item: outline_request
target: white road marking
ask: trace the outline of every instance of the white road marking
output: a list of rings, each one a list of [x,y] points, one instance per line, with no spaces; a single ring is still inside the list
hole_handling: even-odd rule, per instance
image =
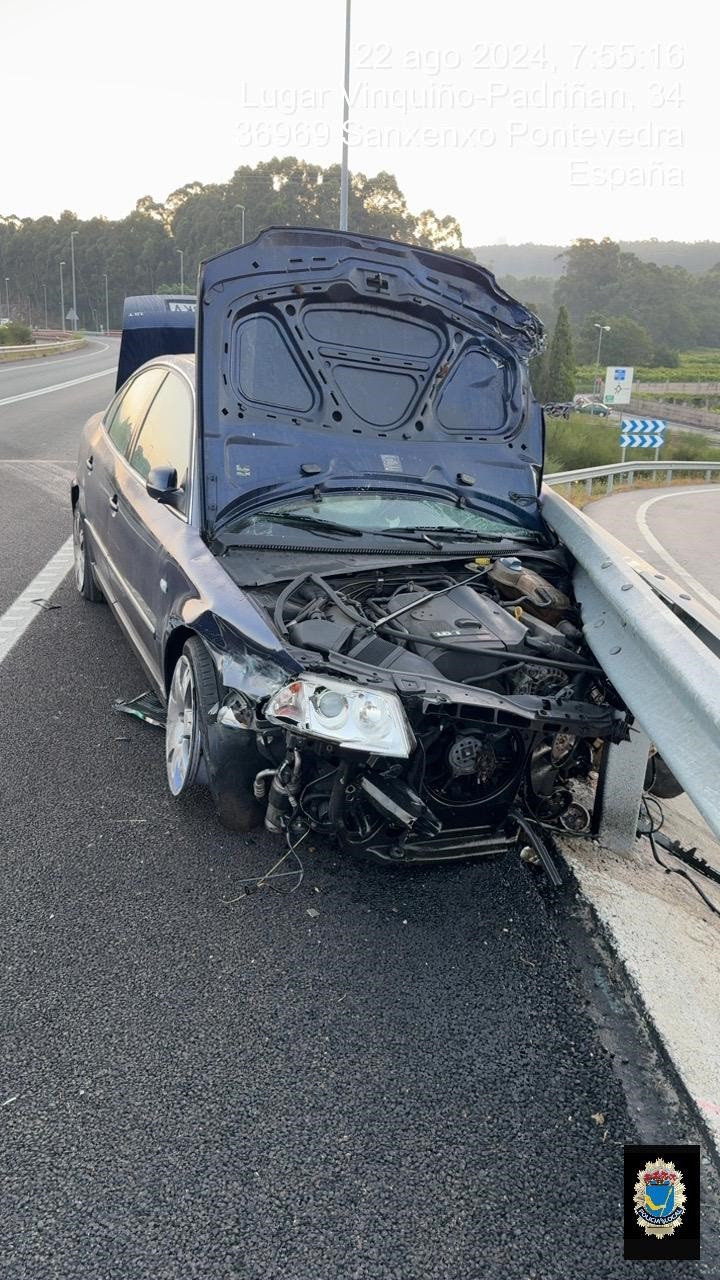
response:
[[[68,387],[75,386],[116,372],[115,366],[92,374],[87,375],[57,384],[8,397],[0,400],[0,406],[2,406],[58,391]]]
[[[37,616],[43,610],[43,606],[34,602],[38,600],[47,600],[62,582],[73,564],[73,540],[71,536],[52,557],[45,566],[0,617],[0,664],[6,658],[14,646]]]
[[[656,503],[674,497],[707,492],[720,492],[716,487],[707,485],[702,488],[683,488],[671,493],[661,494],[650,499],[641,505],[636,514],[636,522],[645,540],[662,560],[688,585],[695,595],[704,600],[716,613],[720,614],[720,600],[687,571],[666,549],[649,528],[646,513]]]

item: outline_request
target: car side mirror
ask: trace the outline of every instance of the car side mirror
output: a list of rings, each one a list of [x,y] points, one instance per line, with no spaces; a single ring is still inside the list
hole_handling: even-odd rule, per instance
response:
[[[183,491],[178,485],[177,470],[169,466],[151,467],[146,480],[146,489],[149,496],[160,503],[172,504]]]

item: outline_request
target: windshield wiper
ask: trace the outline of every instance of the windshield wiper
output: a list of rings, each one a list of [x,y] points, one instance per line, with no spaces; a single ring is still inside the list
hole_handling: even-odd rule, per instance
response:
[[[478,543],[512,541],[512,535],[475,531],[463,528],[454,530],[446,526],[434,527],[416,527],[384,529],[357,529],[338,523],[299,513],[265,512],[260,515],[271,522],[307,530],[318,535],[332,535],[355,539],[362,538],[366,535],[409,542],[422,542],[440,551],[445,543],[461,541]],[[235,527],[227,532],[237,536],[246,533],[247,529]],[[227,542],[224,549],[229,549],[237,544]]]
[[[439,538],[443,541],[453,541],[496,542],[510,541],[524,535],[495,533],[471,530],[466,528],[451,529],[447,526],[433,527],[426,527],[422,526],[406,530],[393,530],[391,536],[428,535],[427,540]]]
[[[269,521],[309,530],[313,532],[340,534],[344,536],[356,538],[362,536],[362,532],[345,525],[307,515],[287,513],[262,511],[261,518]],[[242,535],[247,529],[235,527],[231,532]]]
[[[269,521],[303,529],[320,534],[333,534],[351,538],[362,538],[365,534],[385,538],[400,538],[406,541],[421,541],[437,549],[442,549],[442,544],[430,536],[428,532],[422,529],[395,530],[365,529],[361,530],[327,520],[300,514],[263,512],[262,516]],[[236,534],[242,534],[245,530],[236,528],[232,531]]]

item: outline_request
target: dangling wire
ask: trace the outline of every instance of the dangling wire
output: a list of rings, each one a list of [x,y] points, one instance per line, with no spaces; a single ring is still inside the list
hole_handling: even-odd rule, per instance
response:
[[[295,892],[300,886],[304,877],[304,866],[296,851],[299,846],[311,832],[307,829],[294,844],[290,843],[289,832],[288,836],[288,847],[283,854],[273,865],[270,869],[259,877],[255,876],[243,878],[236,882],[239,885],[252,885],[253,887],[245,890],[239,895],[231,899],[222,898],[224,905],[231,905],[241,900],[249,894],[263,887],[268,883],[272,887],[271,881],[292,876],[297,876],[297,882],[288,890],[287,894]],[[297,864],[297,870],[279,872],[278,869],[290,855],[294,858]]]
[[[687,881],[696,891],[710,911],[714,914],[720,916],[720,909],[713,904],[693,878],[680,868],[670,867],[662,861],[658,853],[654,836],[659,827],[654,825],[648,802],[648,797],[643,796],[643,803],[650,826],[647,832],[641,832],[649,839],[654,860],[667,874],[677,874]],[[663,818],[661,806],[657,805],[661,814],[661,826]],[[649,797],[657,803],[655,798]]]

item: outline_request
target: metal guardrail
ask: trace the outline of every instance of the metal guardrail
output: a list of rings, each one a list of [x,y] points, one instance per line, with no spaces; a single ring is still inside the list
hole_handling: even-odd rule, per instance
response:
[[[589,647],[635,718],[636,727],[629,742],[607,747],[599,789],[600,835],[610,847],[624,851],[632,846],[643,790],[649,742],[653,743],[716,835],[720,836],[720,657],[673,611],[665,575],[658,575],[663,589],[656,591],[645,574],[632,566],[633,552],[546,485],[542,495],[543,514],[575,559],[573,578],[575,595],[581,605],[584,634]],[[562,474],[561,480],[599,471],[628,471],[628,466]]]
[[[71,349],[84,340],[80,337],[70,339],[58,340],[48,340],[16,345],[0,345],[0,354],[9,353],[32,353],[37,354],[42,351],[49,350],[56,351],[64,349]]]
[[[612,493],[615,477],[627,476],[629,483],[633,483],[636,474],[665,474],[670,484],[675,473],[704,473],[704,480],[709,483],[714,473],[720,479],[720,462],[694,461],[659,461],[641,462],[637,461],[606,465],[548,474],[544,478],[545,484],[553,488],[563,486],[570,488],[575,484],[584,482],[588,493],[592,492],[593,480],[606,478],[606,494]]]

